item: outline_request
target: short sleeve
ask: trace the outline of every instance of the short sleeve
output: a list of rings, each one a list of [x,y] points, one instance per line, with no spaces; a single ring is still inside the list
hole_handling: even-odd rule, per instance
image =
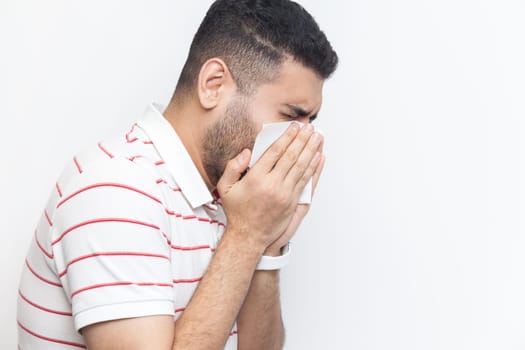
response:
[[[94,323],[125,318],[164,314],[174,315],[174,300],[170,249],[165,233],[169,228],[169,223],[159,187],[154,177],[148,170],[125,158],[109,158],[84,164],[79,174],[62,187],[63,197],[57,205],[53,215],[53,232],[51,244],[55,260],[55,268],[72,306],[72,312],[77,330]]]

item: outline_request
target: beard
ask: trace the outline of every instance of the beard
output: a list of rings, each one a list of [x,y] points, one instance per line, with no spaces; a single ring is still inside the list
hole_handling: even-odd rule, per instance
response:
[[[237,97],[228,105],[224,113],[219,120],[205,131],[203,142],[203,166],[214,188],[224,172],[227,162],[237,156],[243,149],[247,148],[252,149],[255,142],[255,138],[257,133],[255,126],[248,111],[248,103],[241,98]]]

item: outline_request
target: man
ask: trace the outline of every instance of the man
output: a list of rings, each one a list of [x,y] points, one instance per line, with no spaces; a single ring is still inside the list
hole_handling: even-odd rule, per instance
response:
[[[279,296],[279,272],[283,251],[308,210],[308,205],[297,205],[298,199],[307,182],[312,179],[314,189],[323,168],[322,138],[310,124],[321,108],[323,82],[334,72],[339,59],[311,16],[298,4],[285,0],[218,0],[212,5],[195,36],[173,97],[166,109],[153,104],[127,134],[97,145],[73,158],[59,178],[35,232],[20,284],[18,307],[19,345],[21,349],[221,349],[280,349],[284,342]],[[293,123],[248,171],[248,165],[255,138],[263,123],[298,120],[305,126]]]

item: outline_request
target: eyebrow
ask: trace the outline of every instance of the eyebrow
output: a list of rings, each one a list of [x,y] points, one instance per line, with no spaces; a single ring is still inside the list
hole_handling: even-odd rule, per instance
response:
[[[305,109],[299,106],[290,104],[284,104],[293,111],[293,113],[300,117],[305,117],[311,114],[313,112],[311,111],[305,110]],[[317,113],[309,118],[312,121],[316,119],[318,115]]]

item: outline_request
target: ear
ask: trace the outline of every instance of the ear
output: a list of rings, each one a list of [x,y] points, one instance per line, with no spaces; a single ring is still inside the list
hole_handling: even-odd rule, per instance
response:
[[[227,66],[224,61],[218,58],[212,58],[205,62],[201,68],[199,75],[197,84],[199,101],[202,107],[207,110],[215,108],[229,91],[235,84]]]

